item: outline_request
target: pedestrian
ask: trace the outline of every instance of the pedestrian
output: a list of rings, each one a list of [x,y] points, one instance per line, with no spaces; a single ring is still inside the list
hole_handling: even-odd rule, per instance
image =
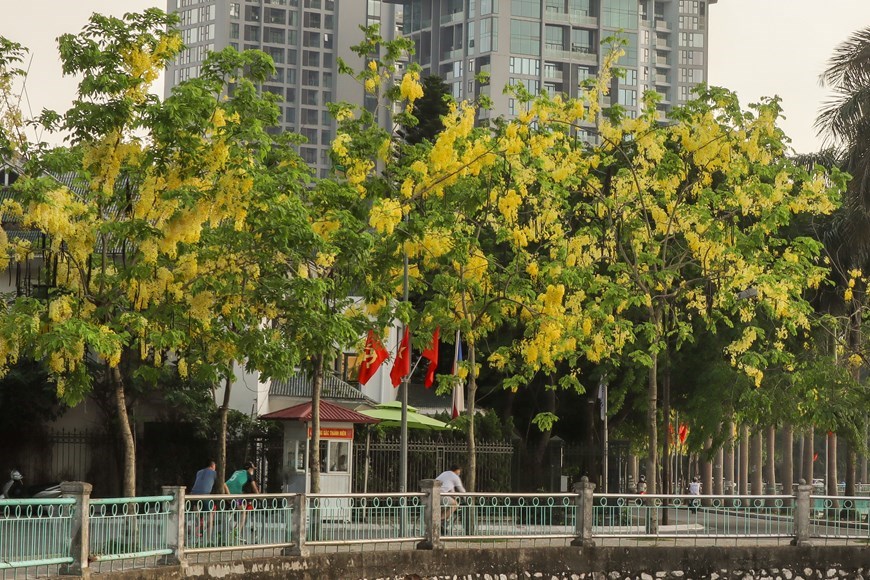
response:
[[[446,532],[450,519],[459,506],[457,499],[443,494],[448,494],[457,492],[466,493],[461,478],[461,466],[454,464],[448,470],[441,473],[436,479],[441,485],[442,501],[442,515],[441,528],[442,534]]]
[[[235,471],[225,483],[226,488],[229,494],[235,495],[250,494],[259,494],[260,490],[254,474],[256,469],[252,462],[247,462],[242,469]],[[233,533],[236,538],[239,534],[239,529],[244,530],[247,518],[247,511],[252,511],[254,508],[252,499],[248,498],[242,498],[234,500],[234,508],[243,510],[238,528],[234,528]]]
[[[701,488],[701,484],[699,479],[696,475],[690,483],[688,487],[690,495],[695,496],[700,496]],[[696,513],[697,513],[700,500],[698,499],[692,499],[690,509]]]
[[[640,475],[637,485],[637,492],[640,494],[645,494],[647,490],[647,483],[644,475]]]
[[[205,466],[197,472],[194,483],[190,491],[190,495],[210,495],[213,491],[214,485],[217,478],[216,463],[213,459],[210,459]],[[198,525],[197,536],[200,538],[211,535],[213,529],[214,519],[214,513],[216,509],[215,501],[211,500],[204,502],[201,499],[196,506],[200,512],[209,511],[208,526],[205,525],[205,519],[201,514],[198,520]]]

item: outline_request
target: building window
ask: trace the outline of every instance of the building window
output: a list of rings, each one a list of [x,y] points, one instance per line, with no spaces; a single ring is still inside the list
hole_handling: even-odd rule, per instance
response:
[[[286,18],[287,13],[286,10],[274,8],[267,8],[265,14],[266,22],[270,24],[275,24],[286,25],[287,17]]]
[[[531,18],[541,18],[541,4],[540,0],[511,0],[511,15],[515,16]]]
[[[546,48],[550,50],[556,50],[560,51],[565,49],[565,34],[566,30],[563,26],[545,25],[545,38]]]
[[[285,44],[285,30],[280,28],[266,27],[264,30],[264,42],[275,44]]]
[[[510,78],[510,85],[513,86],[519,85],[525,88],[525,90],[533,96],[539,95],[540,89],[540,82],[536,79]]]
[[[303,23],[304,27],[308,28],[321,29],[321,16],[319,13],[309,12],[304,12]]]
[[[499,0],[480,0],[480,15],[497,14],[498,12],[498,4]]]
[[[318,111],[315,109],[304,108],[300,110],[302,114],[301,123],[305,125],[317,125],[319,121]]]
[[[319,71],[309,70],[302,70],[302,86],[320,87],[320,75]]]
[[[260,40],[260,30],[259,26],[255,25],[246,25],[245,28],[244,38],[246,41],[259,42]]]
[[[302,89],[302,99],[301,103],[304,105],[315,105],[315,106],[319,104],[318,100],[319,94],[319,90],[309,89]]]
[[[510,57],[509,68],[511,74],[534,76],[538,76],[540,71],[540,60],[536,59],[523,58],[519,57]]]
[[[318,67],[320,66],[320,53],[316,51],[303,50],[303,66]]]
[[[512,53],[532,55],[540,55],[540,23],[538,22],[511,19],[511,40],[510,45]]]
[[[245,6],[245,20],[249,22],[259,22],[261,19],[260,7],[256,6]]]
[[[274,63],[279,64],[284,64],[284,49],[275,47],[264,47],[264,51],[272,58]]]
[[[229,14],[231,18],[240,18],[240,5],[237,1],[229,4]]]
[[[304,0],[304,7],[306,8],[321,9],[321,0]]]
[[[230,28],[229,37],[232,39],[239,39],[240,27],[239,23],[232,22],[234,23],[230,23]]]
[[[571,32],[571,51],[580,53],[591,54],[595,53],[594,44],[594,31],[585,29],[573,29]]]
[[[602,0],[602,14],[603,26],[618,29],[636,29],[638,26],[638,0]]]
[[[623,106],[628,107],[637,107],[637,91],[630,89],[619,89],[618,96],[618,103]]]
[[[480,21],[480,52],[498,51],[498,20],[494,18],[487,18]]]
[[[319,32],[315,32],[305,31],[303,34],[303,47],[310,47],[319,48],[321,45],[321,35]]]

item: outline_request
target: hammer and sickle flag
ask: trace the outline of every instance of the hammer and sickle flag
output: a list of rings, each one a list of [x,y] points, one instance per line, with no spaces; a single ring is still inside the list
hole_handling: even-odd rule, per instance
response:
[[[358,382],[364,386],[374,375],[383,362],[388,358],[388,352],[382,343],[380,339],[373,330],[369,330],[362,356],[362,363],[360,366]]]

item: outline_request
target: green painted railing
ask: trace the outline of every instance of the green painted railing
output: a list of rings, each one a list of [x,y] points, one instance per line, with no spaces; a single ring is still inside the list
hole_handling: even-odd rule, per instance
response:
[[[592,532],[594,537],[627,537],[750,538],[790,538],[794,536],[794,496],[724,496],[595,494],[594,499]]]
[[[55,499],[0,500],[0,571],[12,569],[46,567],[71,563],[70,544],[74,499]]]
[[[403,494],[366,494],[362,495],[336,494],[307,495],[307,517],[308,525],[306,543],[311,544],[344,544],[422,540],[424,536],[424,518],[423,493],[407,493]]]
[[[576,495],[567,493],[541,494],[502,494],[464,493],[464,494],[442,494],[441,535],[442,540],[516,538],[570,538],[575,535],[576,523]]]
[[[870,540],[870,525],[868,515],[870,511],[870,501],[866,497],[812,496],[811,525],[811,536],[819,538],[830,539],[834,538],[845,539],[857,539]]]
[[[91,500],[89,516],[90,556],[93,561],[108,561],[141,558],[171,554],[172,550],[168,547],[166,530],[169,519],[168,503],[173,500],[173,496],[151,496],[147,497],[102,499]]]
[[[187,496],[185,503],[185,544],[187,551],[194,552],[212,551],[243,546],[278,547],[290,545],[294,540],[291,536],[293,509],[292,496],[285,494],[264,494],[253,497],[201,496]]]

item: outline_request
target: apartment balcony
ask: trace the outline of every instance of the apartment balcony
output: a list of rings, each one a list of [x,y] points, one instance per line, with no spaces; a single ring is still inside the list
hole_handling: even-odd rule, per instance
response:
[[[574,50],[565,50],[545,47],[544,54],[546,57],[551,59],[593,65],[598,64],[598,56],[588,47],[578,47]]]
[[[666,86],[670,88],[671,84],[666,76],[658,75],[655,78],[655,84],[661,86]]]
[[[657,18],[655,21],[655,26],[656,30],[669,32],[671,30],[668,22],[665,20]]]
[[[464,53],[463,48],[458,48],[456,49],[442,52],[441,61],[454,60],[463,58]]]
[[[598,18],[593,16],[562,12],[551,10],[547,10],[545,13],[545,20],[553,22],[567,23],[576,26],[580,26],[590,28],[598,28]]]
[[[655,44],[655,48],[658,50],[664,50],[671,51],[672,49],[671,45],[669,44],[667,40],[657,39]]]
[[[465,20],[465,15],[463,11],[447,14],[442,16],[440,21],[442,25],[457,22],[461,22]]]

